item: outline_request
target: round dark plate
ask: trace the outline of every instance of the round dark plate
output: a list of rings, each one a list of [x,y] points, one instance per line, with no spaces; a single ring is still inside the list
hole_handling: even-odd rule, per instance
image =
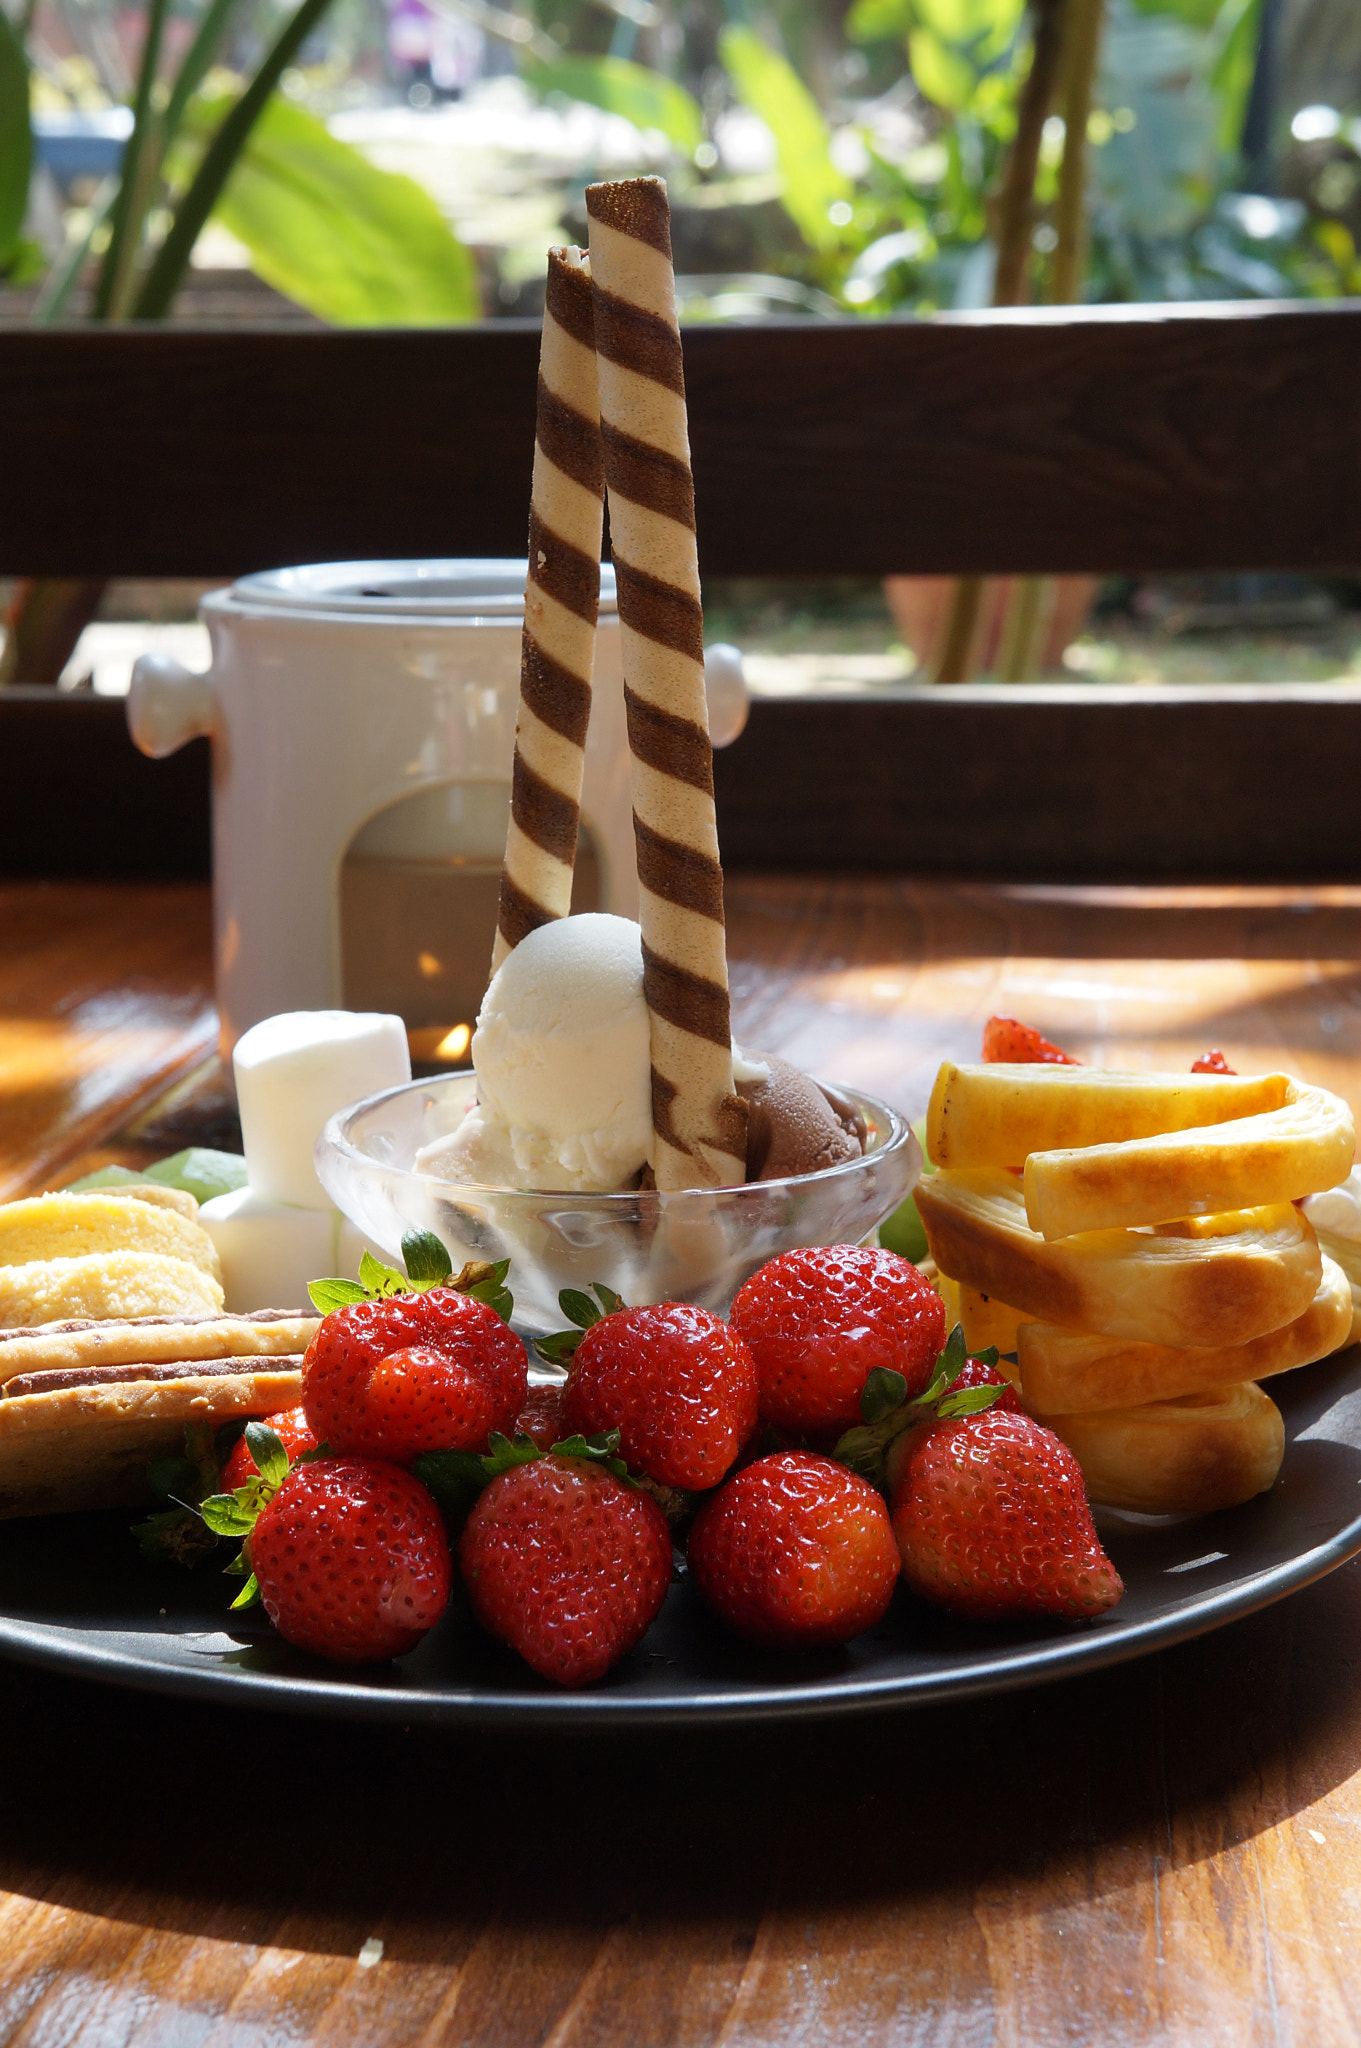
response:
[[[823,1715],[914,1704],[1029,1685],[1128,1659],[1220,1626],[1308,1584],[1361,1550],[1361,1347],[1274,1383],[1286,1423],[1287,1447],[1281,1476],[1271,1492],[1237,1510],[1172,1523],[1101,1517],[1103,1538],[1126,1583],[1126,1598],[1108,1615],[1088,1626],[970,1626],[899,1593],[883,1625],[840,1651],[799,1657],[758,1652],[724,1634],[682,1579],[643,1644],[595,1687],[572,1694],[550,1687],[481,1633],[457,1604],[414,1653],[379,1669],[347,1673],[292,1652],[258,1611],[236,1619],[226,1611],[239,1583],[206,1566],[193,1573],[144,1562],[127,1532],[128,1513],[74,1516],[0,1524],[0,1653],[75,1675],[157,1692],[189,1694],[264,1708],[415,1723],[593,1726]]]

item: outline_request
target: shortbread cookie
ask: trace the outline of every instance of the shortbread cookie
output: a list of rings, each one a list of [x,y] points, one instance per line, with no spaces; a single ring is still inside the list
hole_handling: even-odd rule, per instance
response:
[[[128,1367],[37,1374],[8,1383],[0,1397],[0,1519],[141,1503],[151,1499],[146,1466],[183,1448],[185,1424],[267,1416],[297,1405],[301,1397],[301,1356],[265,1361],[255,1358],[229,1358],[203,1362],[176,1375],[172,1366],[150,1368],[155,1377],[126,1377]]]
[[[218,1278],[183,1259],[158,1253],[123,1250],[47,1259],[0,1267],[0,1329],[20,1328],[77,1317],[112,1318],[149,1315],[190,1315],[222,1311],[224,1295]]]
[[[264,1309],[249,1315],[146,1316],[117,1319],[52,1321],[40,1327],[0,1330],[0,1384],[19,1376],[50,1371],[74,1372],[132,1364],[160,1365],[224,1358],[302,1354],[319,1326],[320,1318],[279,1309]]]

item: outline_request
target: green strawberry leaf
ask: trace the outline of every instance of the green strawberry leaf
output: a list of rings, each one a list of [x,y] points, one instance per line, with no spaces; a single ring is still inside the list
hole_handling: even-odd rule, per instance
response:
[[[561,1291],[558,1298],[561,1311],[570,1323],[583,1332],[602,1319],[603,1310],[584,1291],[568,1288]]]
[[[377,1259],[366,1249],[361,1258],[359,1269],[359,1281],[369,1298],[385,1298],[413,1291],[405,1274]]]
[[[245,1438],[260,1477],[272,1491],[277,1490],[287,1475],[289,1464],[288,1454],[278,1434],[264,1422],[252,1421],[246,1425]]]
[[[907,1381],[901,1373],[888,1368],[875,1368],[868,1376],[860,1398],[861,1413],[866,1424],[875,1425],[903,1406],[907,1398]]]
[[[245,1537],[252,1531],[258,1512],[245,1506],[238,1497],[248,1489],[243,1488],[234,1493],[210,1495],[201,1502],[199,1511],[206,1526],[216,1534],[228,1537]]]
[[[568,1365],[574,1356],[584,1332],[579,1329],[572,1329],[533,1339],[534,1349],[545,1362],[554,1365]]]
[[[158,1562],[172,1562],[191,1568],[216,1549],[218,1539],[195,1511],[176,1506],[156,1513],[131,1528],[144,1556]]]
[[[157,1497],[167,1503],[166,1509],[131,1527],[144,1556],[192,1567],[216,1547],[217,1538],[207,1529],[198,1511],[198,1502],[216,1491],[222,1464],[241,1430],[238,1423],[225,1424],[215,1433],[211,1422],[186,1424],[184,1455],[154,1460],[147,1468],[147,1481]]]
[[[230,1611],[237,1611],[247,1609],[259,1603],[261,1599],[260,1591],[256,1577],[252,1572],[242,1590],[231,1603]]]
[[[986,1384],[959,1390],[944,1397],[939,1404],[937,1412],[942,1419],[949,1419],[981,1413],[991,1406],[1009,1389],[1005,1383],[995,1384]]]
[[[446,1247],[435,1233],[423,1230],[406,1233],[401,1240],[401,1252],[409,1283],[419,1291],[446,1283],[452,1275],[452,1262]]]
[[[369,1299],[367,1289],[357,1282],[338,1278],[328,1278],[309,1282],[308,1292],[314,1306],[322,1316],[341,1308]]]
[[[624,1305],[622,1297],[601,1283],[592,1283],[591,1291],[597,1298],[608,1315],[620,1310]]]
[[[620,1431],[616,1429],[588,1437],[578,1434],[556,1442],[551,1447],[552,1454],[597,1462],[621,1479],[632,1483],[626,1462],[619,1456]]]
[[[425,1453],[416,1458],[412,1468],[416,1477],[425,1485],[444,1514],[451,1519],[462,1519],[489,1481],[516,1466],[535,1461],[542,1453],[532,1439],[519,1433],[512,1440],[495,1431],[488,1437],[489,1450],[484,1454],[448,1450]]]
[[[494,1263],[468,1262],[451,1284],[456,1290],[489,1306],[505,1322],[509,1323],[514,1306],[513,1297],[505,1285],[510,1266],[510,1259],[505,1259]]]

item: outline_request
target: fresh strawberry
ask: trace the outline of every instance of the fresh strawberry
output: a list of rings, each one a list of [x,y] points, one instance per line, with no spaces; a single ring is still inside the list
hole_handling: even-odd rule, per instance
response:
[[[515,1436],[527,1436],[540,1449],[546,1451],[568,1434],[563,1415],[563,1386],[559,1384],[545,1385],[531,1385],[524,1407],[515,1421],[514,1432]]]
[[[266,1610],[281,1635],[294,1646],[338,1662],[361,1663],[394,1657],[412,1649],[445,1610],[452,1585],[452,1567],[443,1521],[427,1490],[407,1470],[384,1460],[340,1456],[294,1466],[256,1520],[248,1539],[249,1560]]]
[[[697,1587],[723,1620],[739,1635],[761,1644],[811,1648],[843,1643],[879,1622],[888,1607],[898,1575],[898,1555],[884,1500],[867,1482],[826,1457],[795,1451],[766,1456],[733,1476],[702,1506],[690,1534],[687,1559]]]
[[[618,1428],[621,1454],[631,1468],[665,1486],[698,1491],[716,1485],[729,1470],[757,1422],[757,1372],[743,1338],[708,1311],[691,1304],[667,1303],[655,1306],[621,1309],[596,1321],[581,1338],[571,1360],[562,1411],[569,1430],[589,1435]]]
[[[992,1621],[1040,1613],[1081,1620],[1102,1613],[1121,1597],[1124,1586],[1097,1538],[1078,1461],[1056,1435],[1026,1414],[1003,1407],[1005,1397],[985,1411],[943,1419],[911,1433],[892,1501],[892,1520],[906,1581],[925,1598],[972,1619]]]
[[[984,1062],[1074,1064],[1081,1063],[1046,1039],[1034,1028],[1009,1017],[993,1016],[986,1023],[983,1031],[982,1058]]]
[[[269,1416],[263,1419],[279,1438],[290,1461],[317,1447],[317,1440],[308,1424],[304,1410],[299,1407]],[[231,1492],[258,1477],[258,1470],[247,1439],[243,1434],[233,1447],[222,1467],[218,1482],[218,1489],[225,1494]]]
[[[514,1467],[491,1481],[471,1511],[460,1542],[459,1563],[475,1614],[488,1631],[515,1649],[534,1671],[567,1687],[587,1684],[598,1678],[639,1641],[663,1605],[671,1575],[671,1542],[666,1520],[652,1500],[597,1463],[574,1457],[548,1456]]]
[[[994,1365],[979,1357],[970,1356],[963,1367],[945,1389],[946,1396],[956,1394],[971,1388],[997,1386],[1003,1390],[990,1405],[995,1409],[1020,1411],[1021,1405],[1014,1383]]]
[[[492,1432],[511,1430],[528,1391],[525,1347],[490,1306],[450,1287],[437,1286],[423,1292],[403,1293],[346,1305],[326,1315],[308,1347],[303,1366],[303,1406],[315,1436],[333,1451],[408,1460],[425,1451],[474,1448]]]
[[[1222,1051],[1218,1048],[1212,1048],[1193,1062],[1191,1068],[1192,1073],[1212,1073],[1234,1075],[1237,1071],[1230,1067]]]
[[[888,1435],[882,1462],[869,1465],[852,1457],[846,1461],[880,1484],[891,1499],[898,1487],[915,1434],[944,1415],[980,1412],[973,1389],[998,1389],[985,1405],[1015,1412],[1023,1412],[1015,1384],[996,1368],[997,1351],[990,1349],[986,1358],[969,1356],[954,1377],[948,1377],[962,1347],[962,1326],[957,1325],[941,1360],[937,1382],[918,1403],[899,1405],[879,1431],[864,1432],[865,1436]],[[843,1456],[851,1439],[844,1438],[837,1448],[837,1456]],[[953,1398],[968,1392],[970,1397],[966,1403]],[[893,1425],[907,1424],[896,1434]]]
[[[792,1250],[766,1263],[738,1292],[729,1319],[756,1360],[761,1419],[792,1433],[844,1430],[859,1420],[861,1395],[871,1373],[880,1368],[901,1374],[911,1395],[926,1385],[945,1335],[945,1312],[940,1297],[911,1262],[883,1250],[842,1245]]]

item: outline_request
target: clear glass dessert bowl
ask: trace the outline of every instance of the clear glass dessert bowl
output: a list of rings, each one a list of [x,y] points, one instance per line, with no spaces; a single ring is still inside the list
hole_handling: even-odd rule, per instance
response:
[[[454,1183],[415,1169],[417,1152],[456,1130],[472,1097],[476,1078],[469,1072],[420,1081],[366,1099],[332,1116],[315,1148],[317,1172],[334,1203],[363,1231],[395,1257],[405,1232],[430,1230],[446,1244],[456,1272],[467,1260],[510,1260],[515,1325],[531,1336],[562,1328],[559,1290],[602,1282],[632,1305],[670,1299],[695,1301],[725,1315],[738,1288],[764,1261],[795,1246],[863,1241],[913,1189],[921,1168],[921,1150],[906,1120],[877,1099],[840,1087],[866,1121],[865,1154],[817,1173],[724,1189],[581,1194],[522,1191]]]

